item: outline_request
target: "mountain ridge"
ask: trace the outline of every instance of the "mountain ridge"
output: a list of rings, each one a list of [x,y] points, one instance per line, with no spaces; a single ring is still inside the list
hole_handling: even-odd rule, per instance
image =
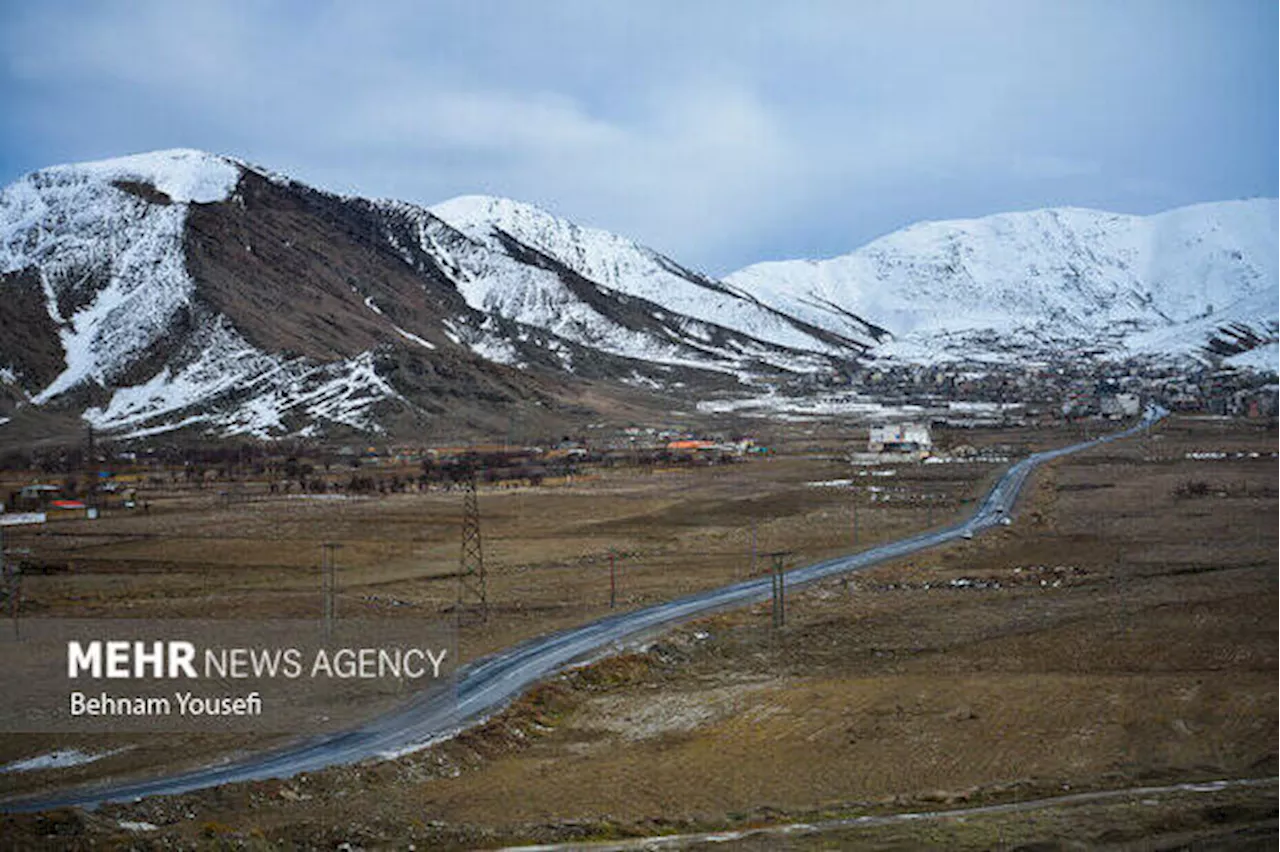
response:
[[[1106,358],[1216,358],[1263,350],[1277,339],[1276,200],[1198,204],[1146,218],[1066,207],[910,226],[834,259],[756,263],[717,281],[625,237],[571,222],[519,201],[465,195],[431,206],[330,193],[232,157],[175,149],[37,170],[0,190],[0,419],[23,409],[61,412],[111,432],[140,435],[183,429],[272,437],[353,432],[490,429],[517,418],[553,426],[564,412],[598,415],[583,399],[663,410],[674,400],[767,392],[777,385],[852,376],[867,363],[1003,362],[1087,350]]]
[[[35,341],[0,340],[0,389],[11,404],[1,416],[23,406],[63,408],[105,430],[141,435],[187,426],[263,437],[316,434],[335,428],[379,432],[391,420],[428,428],[454,422],[467,429],[516,416],[552,421],[599,381],[616,386],[622,398],[668,386],[732,390],[759,373],[795,373],[829,368],[832,355],[770,344],[603,286],[507,235],[466,235],[416,205],[334,195],[232,159],[186,149],[39,170],[0,191],[0,286],[27,297],[0,305],[0,327],[33,327],[43,301],[45,323]],[[44,351],[40,365],[23,354]]]
[[[920,223],[879,238],[847,254],[821,260],[770,261],[745,267],[725,277],[727,283],[824,327],[840,328],[848,314],[873,316],[895,334],[896,341],[879,354],[926,358],[949,353],[944,341],[930,354],[929,338],[941,339],[959,332],[1041,332],[1055,320],[1087,334],[1099,333],[1118,355],[1161,352],[1139,337],[1126,346],[1125,335],[1151,334],[1148,340],[1160,340],[1159,331],[1206,317],[1223,326],[1243,321],[1264,338],[1275,335],[1277,263],[1277,203],[1274,198],[1192,205],[1144,217],[1078,208],[1050,208],[969,219]],[[1190,354],[1209,339],[1182,338],[1171,352]],[[1199,251],[1196,247],[1223,231],[1227,239]],[[1242,311],[1224,310],[1242,299],[1248,303]],[[1214,310],[1211,302],[1224,294],[1228,303]],[[1194,296],[1206,310],[1185,309]],[[1159,254],[1151,250],[1151,243],[1165,242]],[[980,308],[966,310],[965,302],[979,302]],[[1236,227],[1223,229],[1224,216]]]

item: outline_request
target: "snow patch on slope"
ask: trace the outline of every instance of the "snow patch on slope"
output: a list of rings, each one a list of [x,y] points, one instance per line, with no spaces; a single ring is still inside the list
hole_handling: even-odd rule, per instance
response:
[[[165,332],[175,314],[187,303],[194,287],[186,272],[181,246],[186,207],[150,205],[108,185],[79,181],[55,184],[24,180],[0,192],[0,272],[15,272],[27,267],[39,267],[49,314],[57,322],[66,362],[65,371],[33,398],[40,404],[85,381],[106,382]],[[60,303],[80,306],[63,317]]]
[[[67,768],[84,765],[130,750],[131,746],[95,753],[83,752],[77,749],[59,749],[33,757],[14,761],[0,766],[0,774],[4,774]]]
[[[288,360],[256,350],[223,317],[219,317],[196,333],[189,345],[191,358],[179,367],[167,366],[145,383],[116,390],[105,407],[88,409],[82,416],[98,429],[142,436],[200,424],[218,434],[243,434],[268,439],[290,434],[289,419],[332,422],[367,431],[380,431],[371,411],[380,402],[404,399],[377,373],[372,353],[366,352],[350,360],[319,365],[300,358]]]
[[[191,342],[195,357],[179,368],[167,366],[145,383],[116,389],[105,407],[87,409],[83,418],[100,430],[122,430],[140,427],[153,421],[169,419],[208,400],[240,389],[253,388],[274,375],[282,366],[279,361],[255,349],[236,332],[225,318],[219,317],[208,326],[197,331]],[[214,415],[199,418],[204,421]]]
[[[146,181],[178,201],[215,201],[226,197],[239,179],[239,169],[228,160],[192,151],[168,151],[77,165],[57,166],[34,172],[0,191],[0,272],[12,273],[28,268],[38,268],[50,317],[58,324],[66,369],[32,399],[39,405],[87,381],[106,385],[167,333],[179,313],[189,305],[194,286],[186,271],[183,241],[187,204],[154,204],[114,185],[113,181]]]
[[[1232,366],[1244,368],[1250,368],[1262,372],[1280,373],[1280,346],[1275,341],[1242,353],[1227,357],[1224,362]]]
[[[432,343],[415,334],[404,329],[398,326],[393,326],[395,331],[404,338],[420,346],[429,350],[433,350],[437,347]]]

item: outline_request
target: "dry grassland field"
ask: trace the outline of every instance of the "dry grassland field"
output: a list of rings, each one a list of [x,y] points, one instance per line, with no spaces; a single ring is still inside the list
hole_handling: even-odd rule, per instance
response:
[[[1267,422],[1175,416],[1139,437],[1059,460],[1032,476],[1011,527],[791,594],[786,626],[773,630],[767,605],[708,617],[554,678],[475,730],[396,760],[101,809],[0,817],[11,845],[113,848],[469,848],[740,830],[739,848],[1074,848],[1146,848],[1198,843],[1207,848],[1274,848],[1276,837],[1277,705],[1277,433]],[[786,550],[796,566],[961,518],[1005,467],[998,461],[853,468],[843,459],[856,433],[836,426],[796,427],[776,442],[776,454],[733,465],[662,470],[605,469],[535,488],[482,487],[479,495],[491,609],[487,624],[465,620],[458,641],[466,659],[609,613],[609,552],[617,569],[617,607],[636,608],[767,571],[766,552]],[[21,592],[23,617],[318,617],[320,543],[339,543],[340,617],[449,618],[456,600],[461,494],[455,491],[344,499],[267,495],[249,485],[243,502],[176,487],[154,497],[149,511],[9,530],[7,547],[27,548],[48,573],[28,573]],[[71,769],[0,773],[5,795],[191,765],[268,742],[185,735],[0,738],[0,766],[60,748],[120,752]],[[1264,779],[1211,792],[1176,790],[900,823],[832,824],[811,833],[751,834],[769,825],[1025,802],[1082,793],[1227,779]],[[958,437],[993,460],[1078,440],[1079,434],[1059,429],[973,433]]]

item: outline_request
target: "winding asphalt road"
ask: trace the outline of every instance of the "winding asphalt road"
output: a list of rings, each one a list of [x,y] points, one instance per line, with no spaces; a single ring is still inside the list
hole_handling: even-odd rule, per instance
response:
[[[771,596],[770,577],[764,576],[646,608],[605,618],[589,624],[530,640],[459,669],[455,689],[429,693],[351,731],[303,740],[282,748],[155,779],[83,786],[44,797],[0,800],[0,811],[25,812],[135,800],[150,796],[171,795],[225,784],[291,776],[328,767],[391,755],[449,736],[486,717],[543,678],[610,645],[717,610],[739,607],[766,600]],[[1036,466],[1060,457],[1134,435],[1168,413],[1159,409],[1149,409],[1137,426],[1093,440],[1029,456],[1013,465],[994,485],[971,518],[957,524],[786,572],[786,582],[792,587],[851,572],[977,534],[1008,519],[1022,485]]]

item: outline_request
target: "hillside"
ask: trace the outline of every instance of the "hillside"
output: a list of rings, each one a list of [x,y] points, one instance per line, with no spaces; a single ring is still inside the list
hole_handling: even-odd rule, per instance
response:
[[[1274,199],[1199,205],[1145,218],[1064,208],[915,225],[834,260],[758,263],[717,282],[625,237],[574,224],[532,206],[505,199],[466,195],[431,207],[334,195],[238,160],[197,151],[173,150],[39,170],[0,190],[0,423],[5,438],[77,432],[84,421],[113,434],[140,436],[179,430],[269,438],[354,434],[451,435],[556,430],[606,415],[626,419],[693,407],[709,397],[750,397],[849,382],[870,364],[1022,365],[1081,359],[1191,364],[1225,357],[1228,363],[1266,370],[1277,338],[1277,204]]]
[[[835,332],[860,328],[869,319],[891,331],[894,338],[876,353],[908,361],[1007,358],[1095,348],[1112,357],[1135,355],[1202,355],[1215,350],[1227,355],[1275,338],[1280,311],[1276,199],[1200,204],[1146,217],[1070,208],[1004,214],[973,220],[921,223],[881,238],[847,255],[825,260],[758,263],[725,277],[726,284],[771,306]]]
[[[708,390],[748,386],[756,376],[821,371],[861,350],[827,343],[818,331],[808,350],[777,345],[601,285],[505,233],[464,234],[416,205],[335,196],[232,159],[191,151],[168,151],[37,171],[0,192],[0,329],[1,416],[21,420],[54,411],[118,434],[142,435],[182,428],[265,437],[362,432],[492,431],[518,419],[532,430],[599,413],[580,401],[588,395],[606,407],[666,406],[636,393],[669,388]]]

